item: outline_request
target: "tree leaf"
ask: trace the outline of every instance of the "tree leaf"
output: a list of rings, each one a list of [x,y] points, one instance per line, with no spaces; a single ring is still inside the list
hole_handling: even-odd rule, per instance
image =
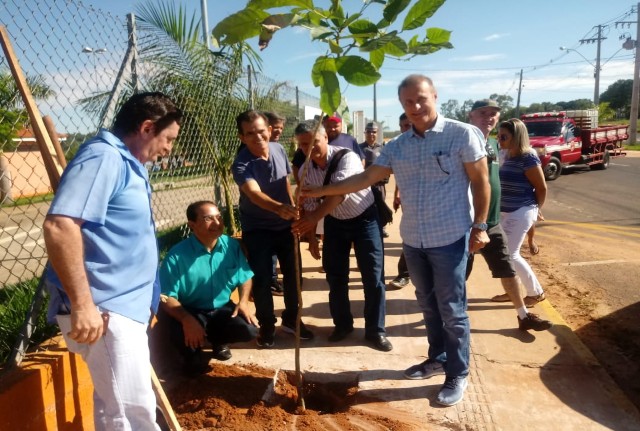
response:
[[[370,85],[378,81],[381,75],[371,63],[363,58],[358,56],[346,56],[336,59],[335,63],[337,68],[337,72],[348,82],[354,85],[361,86],[365,86]]]
[[[360,50],[365,52],[369,52],[374,50],[381,49],[387,44],[391,42],[397,35],[397,31],[393,31],[389,33],[378,38],[371,39],[366,42],[360,46]]]
[[[330,9],[329,8],[330,15],[329,17],[334,25],[339,28],[345,27],[345,16],[344,11],[342,7],[341,0],[331,0],[332,5]]]
[[[374,67],[379,70],[382,66],[384,62],[385,56],[384,50],[380,49],[378,50],[374,50],[369,52],[369,60]]]
[[[326,42],[328,42],[330,50],[333,54],[339,54],[343,52],[343,50],[341,46],[334,40],[329,40]]]
[[[300,16],[294,13],[289,13],[285,14],[274,14],[269,16],[264,20],[262,22],[263,25],[275,25],[281,28],[284,28],[291,25],[296,23],[299,20]]]
[[[448,43],[450,41],[451,31],[440,28],[434,28],[428,28],[426,32],[426,36],[427,36],[429,43],[437,45],[444,44]]]
[[[401,38],[396,36],[390,39],[389,43],[385,44],[382,49],[387,54],[396,57],[401,57],[405,56],[408,52],[408,47],[406,42]]]
[[[285,7],[300,7],[306,9],[314,9],[313,0],[250,0],[247,4],[247,8],[266,10],[274,8]]]
[[[313,84],[317,87],[323,85],[324,75],[326,73],[331,73],[335,75],[337,71],[337,68],[335,63],[335,59],[325,56],[319,56],[316,60],[313,66],[311,75]]]
[[[425,23],[426,19],[432,16],[445,1],[446,0],[418,0],[410,9],[405,18],[403,25],[402,30],[409,30],[419,28]]]
[[[376,25],[370,21],[365,19],[361,19],[349,24],[348,28],[351,34],[363,37],[373,37],[377,35],[378,29]]]
[[[399,14],[411,3],[411,0],[390,0],[385,7],[383,11],[383,16],[385,21],[389,23],[387,26],[394,22]]]
[[[310,34],[312,38],[312,40],[324,40],[328,37],[330,37],[335,34],[332,31],[325,27],[312,27],[310,30]]]
[[[341,99],[341,93],[338,79],[336,73],[329,71],[324,71],[323,74],[322,84],[320,87],[320,108],[327,113],[333,113],[339,107]]]
[[[225,18],[216,25],[212,32],[213,36],[218,40],[220,44],[229,45],[240,42],[255,36],[259,35],[262,29],[261,23],[270,15],[263,11],[251,9],[244,9]]]

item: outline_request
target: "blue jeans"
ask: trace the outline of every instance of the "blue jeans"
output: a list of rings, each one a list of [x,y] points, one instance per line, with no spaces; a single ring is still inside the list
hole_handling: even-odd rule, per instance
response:
[[[411,277],[416,290],[417,302],[423,313],[429,346],[428,357],[444,364],[447,377],[467,376],[469,367],[470,337],[470,328],[468,316],[466,312],[467,304],[465,277],[469,235],[467,234],[455,242],[446,246],[431,248],[414,248],[405,244],[403,248]]]
[[[348,329],[353,328],[354,320],[350,309],[349,292],[349,254],[353,243],[356,257],[361,274],[364,290],[364,308],[365,330],[366,336],[385,335],[385,319],[386,307],[385,303],[384,258],[381,230],[377,217],[376,206],[372,206],[359,216],[348,220],[340,220],[330,216],[326,216],[324,225],[325,233],[323,248],[323,266],[326,272],[326,278],[329,285],[329,302],[331,315],[335,326],[339,328]]]
[[[282,314],[282,321],[290,326],[294,325],[297,317],[298,297],[297,298],[294,244],[294,238],[289,228],[281,231],[257,230],[242,233],[242,239],[247,249],[249,265],[254,273],[252,289],[256,311],[256,315],[261,327],[274,328],[277,319],[274,314],[274,305],[270,286],[273,275],[272,255],[276,255],[279,262],[281,271],[283,276],[284,300],[285,309]]]

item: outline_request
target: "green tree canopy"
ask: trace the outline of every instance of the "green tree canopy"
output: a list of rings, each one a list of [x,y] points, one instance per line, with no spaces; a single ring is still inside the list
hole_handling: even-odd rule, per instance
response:
[[[28,124],[29,119],[26,111],[23,106],[22,99],[20,93],[13,77],[8,69],[0,69],[0,152],[15,150],[16,144],[11,140],[16,137],[17,132]],[[26,81],[34,98],[39,99],[45,99],[56,94],[46,83],[43,77],[39,75],[34,76],[27,76]]]
[[[285,27],[296,26],[308,29],[313,40],[326,44],[327,52],[317,58],[311,72],[312,83],[320,88],[321,108],[326,112],[336,112],[343,100],[338,77],[355,86],[367,86],[379,81],[380,69],[387,58],[405,59],[420,55],[430,54],[442,49],[452,48],[449,31],[439,28],[423,28],[425,23],[446,0],[365,0],[359,10],[350,14],[344,10],[341,0],[332,0],[328,9],[317,7],[312,0],[249,0],[245,9],[227,17],[218,23],[213,30],[213,37],[221,45],[234,44],[258,36],[260,49],[266,49],[275,33]],[[382,18],[375,23],[366,12],[373,4],[382,8]],[[402,23],[395,25],[401,14],[405,14]],[[269,13],[270,9],[278,9],[278,13]],[[409,39],[402,38],[402,34],[409,34]]]
[[[633,83],[632,79],[621,80],[621,79],[610,85],[600,96],[600,101],[609,103],[609,107],[616,110],[620,110],[627,115],[629,114],[630,110],[632,93]]]

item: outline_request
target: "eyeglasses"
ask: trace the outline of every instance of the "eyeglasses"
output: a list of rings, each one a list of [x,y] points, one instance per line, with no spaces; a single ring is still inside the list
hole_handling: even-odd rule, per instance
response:
[[[509,136],[504,134],[499,134],[498,136],[498,140],[501,141],[505,141],[509,139]]]
[[[378,132],[375,130],[366,130],[365,133],[375,134]]]
[[[223,216],[219,214],[217,215],[211,215],[203,216],[202,219],[206,222],[208,223],[214,221],[220,221],[224,218],[221,217]]]

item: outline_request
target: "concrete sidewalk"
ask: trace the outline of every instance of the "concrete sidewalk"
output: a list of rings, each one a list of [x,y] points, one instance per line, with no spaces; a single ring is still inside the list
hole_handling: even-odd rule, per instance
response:
[[[469,384],[464,400],[454,407],[440,407],[434,400],[445,378],[441,375],[428,380],[414,381],[403,379],[402,370],[424,360],[427,350],[426,334],[421,314],[417,308],[413,285],[387,292],[387,333],[395,348],[389,353],[380,352],[367,346],[364,340],[363,299],[361,280],[353,256],[351,266],[351,308],[355,318],[355,331],[340,343],[328,343],[327,338],[333,329],[328,307],[328,289],[318,261],[312,260],[305,243],[301,245],[304,271],[303,299],[304,303],[303,320],[316,336],[312,341],[302,342],[301,367],[305,372],[337,376],[356,374],[359,384],[358,408],[397,418],[404,418],[418,429],[431,430],[453,429],[458,430],[640,430],[640,415],[547,300],[530,310],[554,322],[554,328],[545,332],[522,332],[517,329],[516,313],[510,303],[493,303],[488,299],[502,290],[499,281],[493,279],[482,258],[476,258],[474,271],[468,283],[469,313],[471,321],[471,362]],[[263,366],[288,370],[294,370],[294,338],[278,329],[274,349],[257,350],[254,343],[232,345],[233,358],[228,363],[255,363]],[[400,211],[393,224],[388,226],[389,238],[385,240],[385,267],[387,282],[397,274],[397,263],[401,250],[399,233]],[[277,316],[283,308],[282,298],[276,297]]]

